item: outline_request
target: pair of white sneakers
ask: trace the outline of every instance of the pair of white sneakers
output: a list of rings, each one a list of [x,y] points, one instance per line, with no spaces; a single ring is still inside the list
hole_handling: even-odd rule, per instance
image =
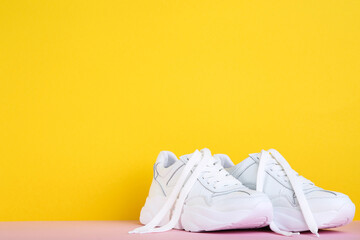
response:
[[[170,151],[161,151],[153,168],[154,174],[148,197],[140,215],[140,222],[145,225],[130,232],[136,233],[162,232],[175,228],[193,232],[222,230],[231,229],[258,228],[269,225],[273,231],[286,236],[309,230],[318,236],[318,229],[338,227],[351,222],[355,213],[355,206],[348,196],[338,192],[328,191],[318,187],[294,171],[280,153],[273,149],[253,154],[235,166],[226,154],[217,154],[213,156],[207,148],[178,158]]]

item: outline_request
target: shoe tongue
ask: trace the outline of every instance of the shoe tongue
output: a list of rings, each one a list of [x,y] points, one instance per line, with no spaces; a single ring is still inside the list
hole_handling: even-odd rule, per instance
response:
[[[261,159],[260,158],[261,154],[259,153],[252,153],[254,154],[249,154],[252,159],[257,162]]]
[[[189,154],[188,154],[181,156],[180,157],[180,161],[185,162],[183,163],[187,163],[191,157],[192,157],[193,153]]]
[[[187,163],[193,155],[193,153],[189,154],[187,154],[180,157],[180,160],[185,163]],[[204,154],[212,156],[210,150],[206,148],[202,149],[200,152],[203,154],[201,155],[206,155]]]
[[[262,153],[260,152],[261,153],[257,153],[249,154],[251,158],[257,162],[260,160],[261,156]],[[271,162],[277,163],[275,159],[272,157],[269,159],[270,161]]]
[[[203,148],[201,151],[201,152],[204,156],[205,154],[211,156],[212,156],[211,151],[207,148]]]

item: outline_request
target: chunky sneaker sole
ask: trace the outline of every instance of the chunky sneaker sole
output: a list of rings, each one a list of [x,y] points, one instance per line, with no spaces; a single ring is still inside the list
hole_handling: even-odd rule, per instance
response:
[[[315,220],[319,229],[323,229],[340,227],[345,225],[351,222],[354,217],[355,211],[355,206],[350,199],[345,195],[340,193],[334,192],[330,192],[337,195],[332,198],[325,200],[321,198],[315,199],[308,199],[309,205]],[[294,231],[298,232],[305,231],[309,231],[309,227],[305,224],[304,218],[300,209],[291,207],[274,207],[274,220],[278,225],[279,228],[285,231]]]
[[[260,228],[268,225],[272,218],[273,211],[271,203],[266,195],[256,193],[244,198],[244,196],[235,196],[239,194],[234,194],[234,198],[230,199],[226,202],[222,203],[220,207],[211,206],[209,207],[206,202],[202,205],[194,204],[190,201],[184,205],[181,217],[175,228],[193,232],[223,230],[232,229],[255,228]],[[148,197],[144,206],[141,211],[140,218],[140,222],[145,225],[151,221],[167,200],[166,197],[160,196],[155,196],[153,197]],[[160,226],[164,225],[171,219],[168,213],[159,225]]]

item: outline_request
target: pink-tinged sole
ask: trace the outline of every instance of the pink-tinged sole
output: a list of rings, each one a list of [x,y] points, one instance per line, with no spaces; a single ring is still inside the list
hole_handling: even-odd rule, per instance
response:
[[[269,239],[319,239],[309,232],[304,232],[299,235],[291,237],[284,237],[272,232],[267,228],[259,229],[239,230],[235,230],[212,232],[193,233],[181,230],[172,230],[168,232],[161,233],[139,234],[128,234],[129,231],[142,225],[137,221],[46,221],[42,222],[0,222],[0,239],[3,240],[124,240],[128,239],[133,240],[181,240],[186,239],[197,240],[216,240],[220,239],[224,240]],[[347,225],[339,228],[319,231],[322,240],[329,239],[360,239],[360,221],[355,221]]]

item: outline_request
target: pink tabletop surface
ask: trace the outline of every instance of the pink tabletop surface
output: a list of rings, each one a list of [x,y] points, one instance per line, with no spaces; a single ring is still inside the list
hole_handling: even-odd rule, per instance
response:
[[[138,240],[181,240],[185,239],[196,240],[212,240],[219,239],[224,240],[245,239],[318,239],[312,234],[307,232],[293,237],[284,237],[271,232],[268,228],[261,229],[221,231],[217,232],[193,233],[178,230],[174,230],[163,233],[139,234],[128,234],[128,231],[140,225],[138,221],[42,221],[38,222],[0,222],[0,239],[3,240],[104,240],[119,240],[123,239]],[[350,224],[341,228],[325,230],[320,230],[320,239],[338,239],[342,240],[353,239],[360,239],[360,221],[355,221]]]

